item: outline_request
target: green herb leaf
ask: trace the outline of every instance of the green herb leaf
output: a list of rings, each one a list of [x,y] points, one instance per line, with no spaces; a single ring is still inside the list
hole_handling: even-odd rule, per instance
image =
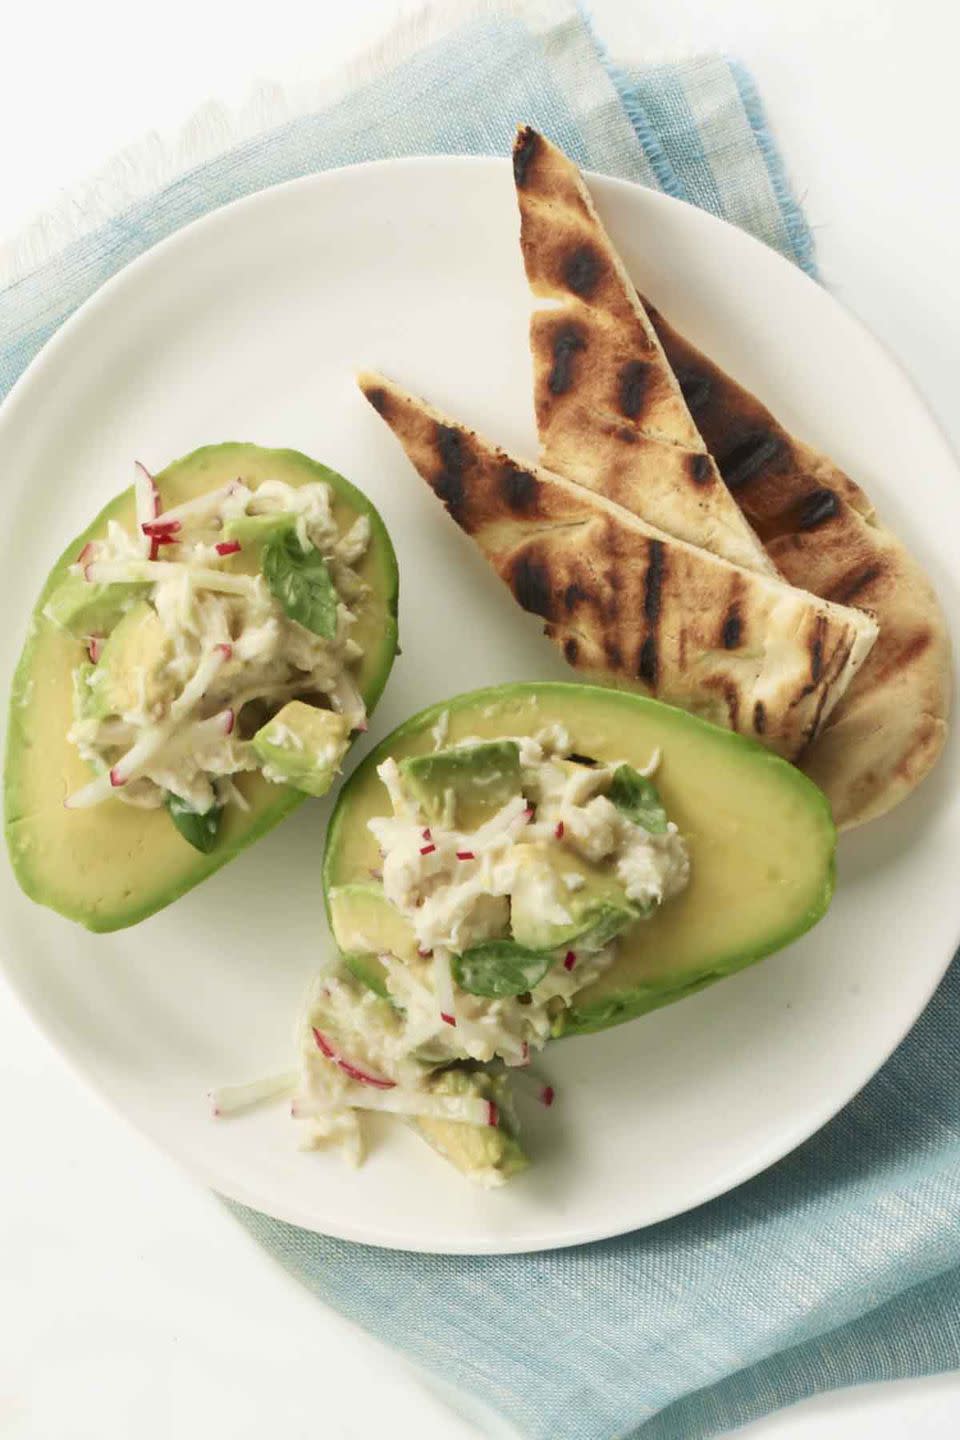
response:
[[[223,806],[214,805],[204,812],[199,812],[190,807],[179,797],[168,793],[166,801],[166,807],[176,828],[187,842],[196,849],[205,854],[211,853],[216,846]]]
[[[668,820],[656,786],[630,766],[623,763],[615,770],[608,796],[611,802],[631,821],[651,833],[663,833],[667,830]]]
[[[264,543],[261,558],[261,569],[272,593],[280,603],[288,617],[325,639],[332,639],[336,633],[338,596],[324,559],[313,546],[304,551],[295,530],[289,529],[273,535]]]
[[[512,939],[505,938],[485,941],[452,958],[452,972],[459,986],[466,992],[490,998],[501,998],[522,994],[534,988],[543,978],[553,962],[553,952],[535,951],[522,946]]]

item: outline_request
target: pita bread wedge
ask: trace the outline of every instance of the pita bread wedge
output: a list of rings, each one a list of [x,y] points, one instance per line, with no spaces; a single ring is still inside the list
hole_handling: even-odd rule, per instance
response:
[[[553,304],[532,314],[530,335],[535,377],[535,400],[542,464],[614,500],[661,530],[745,567],[774,575],[775,569],[725,485],[691,417],[680,388],[635,289],[596,212],[589,193],[574,163],[528,126],[519,131],[514,148],[514,173],[521,220],[521,247],[531,290]]]
[[[571,665],[608,684],[638,689],[755,738],[787,758],[797,755],[821,727],[873,645],[877,627],[861,612],[817,599],[774,578],[731,565],[708,552],[669,537],[604,497],[546,471],[523,464],[380,376],[367,373],[357,378],[363,393],[394,432],[413,464],[461,528],[473,538],[523,608],[544,618],[546,632]]]
[[[945,619],[929,579],[898,538],[880,523],[866,494],[825,456],[790,435],[759,400],[723,372],[648,306],[648,311],[698,425],[732,493],[786,579],[832,601],[864,608],[879,622],[879,639],[866,662],[800,764],[828,795],[838,826],[845,829],[879,816],[900,802],[931,770],[944,747],[951,696],[949,641]]]

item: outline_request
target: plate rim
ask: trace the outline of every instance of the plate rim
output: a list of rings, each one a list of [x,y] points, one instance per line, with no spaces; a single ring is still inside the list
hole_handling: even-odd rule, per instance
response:
[[[220,1197],[313,1233],[380,1248],[426,1254],[481,1255],[539,1253],[626,1235],[687,1213],[732,1191],[771,1167],[813,1136],[855,1099],[909,1034],[939,988],[960,943],[960,918],[957,914],[954,944],[914,1008],[912,1004],[885,1051],[857,1068],[860,1076],[854,1088],[818,1107],[750,1153],[751,1157],[703,1186],[680,1210],[668,1203],[662,1212],[650,1211],[641,1222],[625,1225],[620,1221],[556,1226],[547,1241],[535,1246],[498,1237],[479,1238],[472,1243],[429,1243],[345,1223],[322,1231],[293,1204],[266,1210],[241,1181],[226,1188],[202,1158],[171,1149],[161,1135],[124,1107],[68,1045],[69,1028],[58,1024],[55,1011],[30,1002],[0,950],[0,973],[28,1019],[39,1028],[84,1088],[188,1175],[198,1179]],[[184,225],[130,261],[89,295],[43,344],[0,402],[0,447],[8,425],[15,423],[34,386],[42,383],[47,366],[55,364],[62,349],[97,310],[159,260],[161,264],[199,232],[233,220],[236,215],[272,204],[277,196],[309,191],[356,176],[403,169],[483,168],[502,171],[510,164],[508,156],[432,154],[371,160],[303,176],[266,187],[226,203]],[[640,190],[653,205],[690,212],[692,223],[735,231],[739,242],[766,254],[765,260],[784,267],[828,304],[836,319],[872,348],[876,358],[910,392],[943,456],[960,479],[960,460],[939,421],[908,372],[872,330],[824,286],[757,237],[695,205],[635,181],[584,170],[585,177],[600,190],[628,194]]]

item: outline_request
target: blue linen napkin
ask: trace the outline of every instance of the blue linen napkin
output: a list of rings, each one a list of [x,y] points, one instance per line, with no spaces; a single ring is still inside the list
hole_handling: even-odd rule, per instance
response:
[[[464,1258],[388,1252],[318,1236],[241,1207],[230,1207],[262,1244],[322,1299],[537,1440],[704,1440],[820,1390],[872,1380],[927,1374],[960,1366],[960,973],[956,964],[913,1033],[855,1101],[818,1135],[764,1175],[686,1216],[615,1240],[540,1255]],[[221,204],[281,180],[364,159],[429,152],[506,154],[518,120],[540,127],[585,166],[657,186],[741,225],[814,274],[813,245],[747,73],[714,55],[636,70],[619,67],[607,56],[584,14],[565,1],[524,4],[503,2],[436,14],[379,56],[344,94],[213,153],[156,187],[108,206],[66,243],[30,263],[35,240],[21,248],[16,280],[0,292],[0,397],[62,321],[111,274],[164,236]]]

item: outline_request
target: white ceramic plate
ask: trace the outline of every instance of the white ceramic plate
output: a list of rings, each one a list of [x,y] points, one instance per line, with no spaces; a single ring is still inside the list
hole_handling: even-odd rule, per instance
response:
[[[836,902],[824,923],[791,949],[681,1004],[596,1037],[564,1041],[544,1057],[559,1097],[554,1109],[525,1115],[534,1169],[501,1192],[478,1192],[401,1126],[381,1130],[366,1167],[354,1173],[335,1155],[300,1152],[285,1105],[215,1123],[208,1114],[207,1089],[288,1065],[291,1025],[306,983],[329,946],[318,883],[327,804],[314,803],[168,911],[130,931],[98,938],[27,902],[2,866],[0,939],[7,975],[27,1006],[85,1078],[178,1160],[224,1194],[305,1227],[373,1244],[427,1251],[494,1252],[556,1247],[623,1232],[684,1211],[755,1174],[810,1135],[861,1087],[911,1025],[943,973],[960,932],[958,746],[953,743],[936,776],[892,816],[842,841]],[[368,165],[289,184],[226,208],[168,240],[113,280],[60,331],[0,411],[0,459],[6,503],[0,659],[9,676],[37,588],[60,548],[129,477],[133,456],[156,468],[201,444],[232,438],[303,449],[348,474],[380,506],[400,554],[402,650],[369,740],[427,703],[469,688],[512,679],[571,678],[531,617],[524,617],[409,468],[391,436],[352,385],[357,367],[376,366],[524,455],[535,455],[525,289],[510,172],[506,161],[438,159]],[[636,280],[697,342],[764,398],[787,424],[828,451],[858,479],[932,572],[959,635],[960,605],[947,551],[960,531],[960,475],[935,425],[899,369],[831,297],[767,248],[699,211],[637,186],[597,178],[593,192]]]

